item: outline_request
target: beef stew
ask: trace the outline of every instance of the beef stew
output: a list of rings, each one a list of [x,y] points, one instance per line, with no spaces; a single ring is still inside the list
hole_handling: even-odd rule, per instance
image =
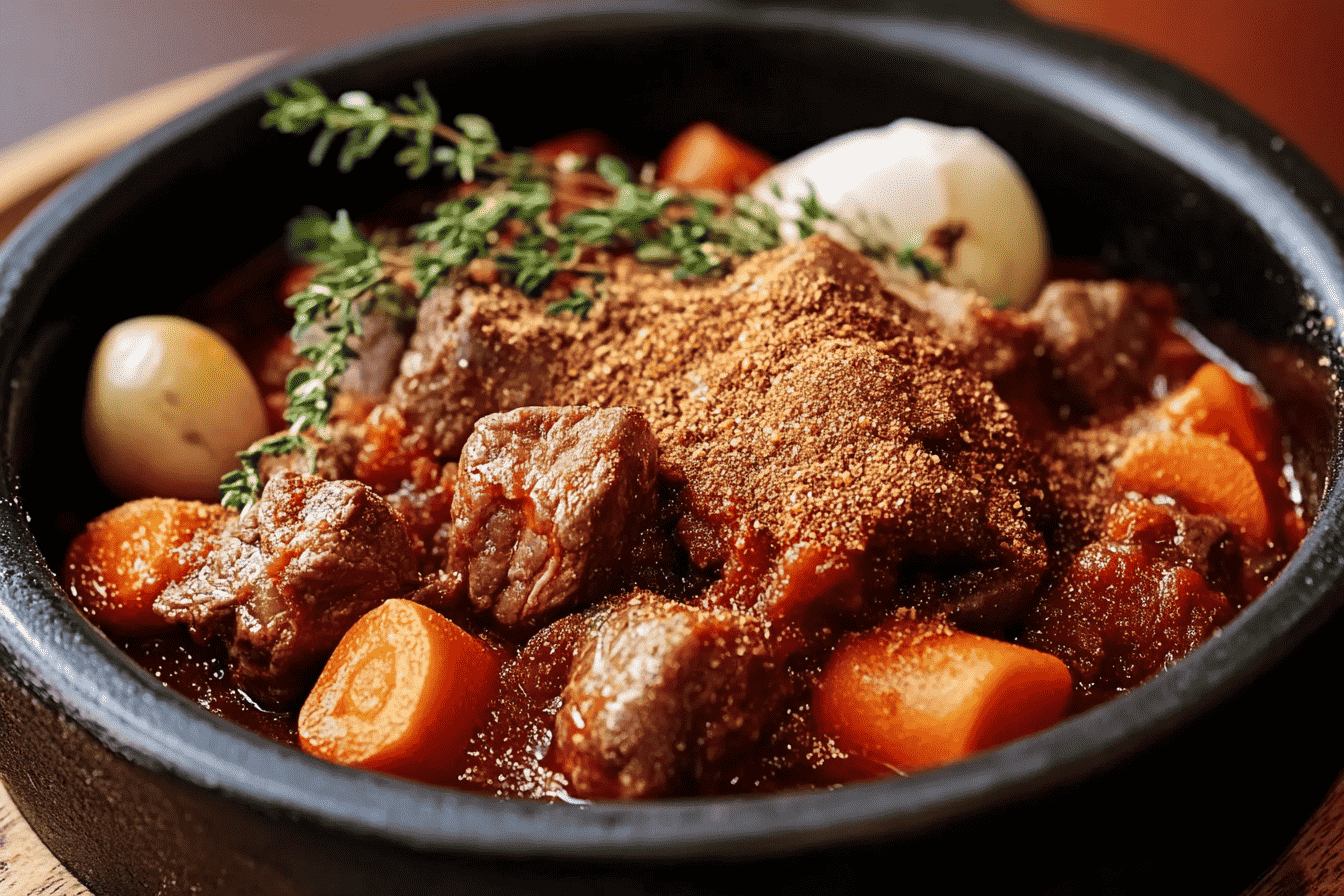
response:
[[[665,268],[617,251],[593,252],[604,295],[586,314],[556,314],[503,281],[489,261],[436,288],[420,304],[398,372],[386,390],[349,388],[315,452],[326,479],[313,476],[303,449],[266,462],[256,501],[222,525],[201,526],[176,543],[193,567],[152,599],[155,615],[182,628],[120,635],[132,654],[164,677],[183,649],[193,656],[207,704],[279,720],[282,740],[304,742],[297,709],[339,640],[365,612],[407,597],[451,620],[500,658],[490,702],[476,701],[478,714],[460,752],[413,774],[435,782],[530,798],[637,798],[817,786],[918,769],[1036,730],[1149,678],[1202,642],[1257,595],[1291,555],[1310,520],[1290,491],[1292,477],[1273,412],[1254,389],[1204,357],[1179,329],[1173,292],[1159,283],[1057,279],[1025,310],[998,308],[973,290],[923,279],[888,280],[865,257],[825,233],[726,263],[716,275],[678,279]],[[930,753],[892,751],[862,716],[864,690],[837,671],[836,655],[885,657],[892,680],[913,675],[915,689],[952,653],[993,668],[1003,684],[964,713],[970,732],[954,746]],[[86,564],[72,552],[65,582],[96,623]],[[274,359],[295,350],[276,340],[244,354]],[[217,692],[242,688],[244,700],[225,700]],[[408,232],[386,227],[389,240],[410,241]],[[303,283],[296,268],[276,289]],[[834,693],[858,691],[847,710]]]

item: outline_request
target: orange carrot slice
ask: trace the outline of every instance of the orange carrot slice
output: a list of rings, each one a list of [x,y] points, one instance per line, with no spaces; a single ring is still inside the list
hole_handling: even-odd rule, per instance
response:
[[[65,559],[62,580],[77,606],[102,630],[115,637],[151,635],[171,629],[172,625],[153,612],[153,602],[168,585],[185,577],[203,561],[205,546],[194,552],[191,541],[197,530],[220,523],[228,513],[222,507],[193,501],[163,498],[147,498],[126,503],[97,517],[70,544]]]
[[[603,155],[617,155],[618,147],[605,133],[592,129],[581,129],[542,141],[532,147],[531,154],[536,161],[545,164],[555,163],[562,155],[571,154],[589,161],[594,160]]]
[[[483,722],[486,710],[498,688],[500,658],[493,650],[434,611],[408,600],[392,599],[364,615],[341,640],[299,713],[298,732],[303,750],[333,762],[437,784],[450,783],[465,762],[464,750],[474,730]]]
[[[1133,491],[1145,496],[1168,495],[1194,511],[1221,516],[1235,527],[1249,544],[1264,545],[1270,536],[1270,518],[1264,494],[1251,464],[1241,452],[1216,436],[1193,433],[1154,432],[1137,435],[1116,464],[1115,485],[1122,491]]]
[[[700,122],[685,129],[666,147],[659,159],[658,172],[661,179],[689,189],[712,189],[727,193],[739,192],[749,185],[774,163],[768,156],[709,122]]]
[[[846,751],[904,772],[936,765],[1048,728],[1061,718],[1072,694],[1072,678],[1064,662],[1049,654],[956,630],[949,625],[901,617],[875,629],[844,639],[825,666],[814,691],[813,704],[817,726]]]
[[[1265,412],[1252,389],[1238,382],[1222,367],[1213,363],[1206,363],[1198,369],[1186,385],[1165,400],[1162,409],[1176,430],[1211,435],[1223,438],[1240,451],[1253,463],[1264,463],[1268,458],[1272,436],[1264,416]]]

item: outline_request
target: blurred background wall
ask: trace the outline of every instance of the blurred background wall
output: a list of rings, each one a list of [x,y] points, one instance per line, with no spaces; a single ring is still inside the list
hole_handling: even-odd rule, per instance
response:
[[[1048,21],[1115,39],[1173,62],[1217,86],[1257,114],[1305,152],[1344,190],[1344,0],[1016,0],[1017,5]]]
[[[515,0],[268,2],[260,0],[125,0],[111,4],[89,0],[0,0],[0,150],[55,124],[114,99],[206,67],[285,46],[305,53],[368,34],[435,18],[520,6]],[[1299,145],[1344,189],[1344,127],[1339,96],[1344,89],[1344,0],[1014,0],[1020,7],[1050,21],[1118,39],[1175,62],[1230,93]]]

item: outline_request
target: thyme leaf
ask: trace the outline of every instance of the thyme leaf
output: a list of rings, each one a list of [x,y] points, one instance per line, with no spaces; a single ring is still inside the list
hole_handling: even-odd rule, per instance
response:
[[[594,303],[594,298],[582,289],[575,289],[568,298],[554,302],[546,307],[545,313],[550,316],[556,316],[566,313],[571,313],[584,319],[591,310]]]
[[[331,220],[313,212],[291,223],[290,243],[308,261],[321,266],[307,287],[285,300],[295,315],[290,337],[303,346],[297,353],[309,363],[290,372],[285,384],[289,402],[283,417],[290,425],[284,432],[269,436],[237,455],[240,466],[223,477],[220,486],[221,504],[241,511],[256,498],[261,488],[260,463],[264,456],[281,456],[303,448],[309,455],[310,465],[316,465],[315,449],[301,434],[311,430],[322,436],[330,419],[338,379],[357,355],[351,342],[363,333],[363,317],[395,290],[378,249],[361,236],[344,211]],[[321,327],[322,337],[314,342],[304,340],[314,325]]]
[[[529,296],[540,296],[562,272],[576,272],[584,285],[601,278],[600,272],[582,267],[583,252],[590,247],[633,252],[642,262],[670,266],[678,279],[704,277],[722,272],[733,259],[781,246],[782,218],[773,206],[750,196],[699,195],[635,179],[626,164],[613,156],[598,156],[589,172],[542,166],[529,153],[504,153],[492,125],[479,115],[460,114],[448,126],[424,82],[415,82],[413,95],[380,105],[367,93],[352,90],[333,100],[312,82],[296,80],[284,91],[270,91],[263,126],[293,135],[318,130],[308,158],[316,166],[338,145],[337,165],[343,172],[376,153],[393,136],[404,143],[394,159],[414,179],[437,169],[446,178],[477,185],[436,206],[432,217],[411,231],[417,246],[409,253],[380,249],[361,235],[344,210],[331,217],[311,210],[290,225],[291,251],[318,267],[309,286],[287,300],[294,312],[293,336],[307,365],[292,372],[286,383],[289,428],[238,454],[240,466],[221,481],[221,502],[241,510],[256,498],[261,486],[261,458],[305,449],[315,464],[315,445],[305,434],[323,438],[331,416],[337,381],[357,355],[351,344],[362,334],[363,318],[376,307],[413,315],[414,303],[397,284],[397,274],[413,280],[418,299],[480,258],[492,262],[504,282]],[[901,256],[830,213],[812,192],[797,203],[795,225],[802,237],[815,233],[824,223],[847,228],[868,254],[915,265],[925,277],[938,276],[912,250]],[[597,296],[576,287],[568,297],[547,305],[546,314],[589,314]],[[549,217],[564,184],[582,183],[582,206],[557,223]]]

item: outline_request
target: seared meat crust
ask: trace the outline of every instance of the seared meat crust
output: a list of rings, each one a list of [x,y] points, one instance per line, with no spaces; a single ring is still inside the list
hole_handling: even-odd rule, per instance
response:
[[[535,623],[601,595],[618,579],[627,550],[654,515],[657,444],[643,416],[627,408],[521,408],[481,418],[463,450],[453,502],[452,567],[464,570],[472,603],[506,626]]]
[[[784,696],[783,671],[772,651],[764,624],[740,613],[689,607],[642,591],[601,620],[579,648],[556,720],[557,761],[580,796],[628,799],[694,793],[699,788],[710,789],[724,765],[759,737]]]
[[[224,529],[214,550],[194,573],[165,589],[155,603],[155,611],[169,621],[185,624],[196,641],[219,640],[225,645],[237,682],[264,706],[286,707],[300,701],[340,637],[361,615],[387,599],[411,592],[419,583],[415,555],[403,521],[376,492],[353,480],[329,481],[285,471],[269,480],[259,500]]]

